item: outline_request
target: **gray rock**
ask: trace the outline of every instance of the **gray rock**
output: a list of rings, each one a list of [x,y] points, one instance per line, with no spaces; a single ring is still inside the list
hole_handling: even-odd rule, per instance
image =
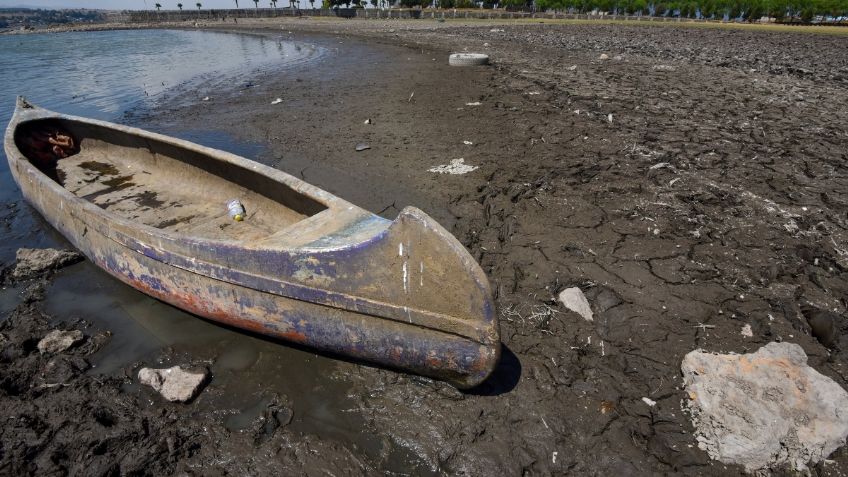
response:
[[[754,353],[742,355],[730,354],[712,354],[697,350],[685,355],[681,367],[689,396],[688,405],[696,431],[697,444],[713,458],[725,463],[743,465],[748,472],[785,466],[804,472],[809,464],[819,462],[845,443],[848,430],[848,393],[835,382],[807,365],[807,357],[800,346],[790,343],[770,343]]]
[[[79,343],[83,340],[83,335],[81,331],[77,330],[66,331],[64,330],[53,330],[37,343],[37,347],[41,353],[48,353],[53,354],[63,352]]]
[[[143,368],[139,371],[138,378],[141,383],[150,386],[167,400],[173,402],[187,402],[194,398],[199,392],[208,379],[208,371],[204,370],[197,372],[191,372],[183,370],[179,365],[174,367],[163,369]]]
[[[578,287],[574,287],[563,290],[559,295],[559,299],[568,309],[577,313],[588,321],[593,321],[593,313],[589,304],[583,292]]]
[[[13,279],[20,280],[34,277],[49,270],[56,270],[80,261],[84,258],[82,255],[76,251],[51,249],[34,249],[22,248],[17,250],[16,257],[17,263],[11,274]]]

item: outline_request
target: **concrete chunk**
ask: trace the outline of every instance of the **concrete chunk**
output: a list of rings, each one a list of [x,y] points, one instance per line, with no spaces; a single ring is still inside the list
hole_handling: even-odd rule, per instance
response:
[[[49,270],[56,270],[80,261],[84,258],[80,253],[69,250],[47,249],[34,249],[22,248],[17,250],[16,255],[16,265],[12,272],[12,278],[16,280],[21,280],[34,277]]]
[[[194,372],[184,371],[179,365],[174,367],[163,369],[143,368],[139,371],[138,378],[140,383],[150,386],[167,400],[173,402],[185,402],[189,401],[195,397],[206,382],[208,375],[208,371]]]
[[[681,366],[698,443],[711,457],[724,463],[743,465],[748,472],[785,466],[804,472],[809,464],[819,462],[845,443],[848,430],[848,393],[835,382],[807,365],[807,357],[799,345],[788,343],[770,343],[754,353],[742,355],[730,354],[712,354],[697,350],[686,355]]]

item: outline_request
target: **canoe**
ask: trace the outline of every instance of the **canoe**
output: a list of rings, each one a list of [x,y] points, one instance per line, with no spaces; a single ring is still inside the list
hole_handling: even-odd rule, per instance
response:
[[[20,99],[6,132],[4,146],[12,174],[26,199],[43,217],[94,263],[118,279],[150,296],[207,319],[319,350],[326,353],[435,378],[466,389],[486,380],[500,357],[499,327],[488,281],[480,267],[453,236],[422,211],[407,206],[394,221],[386,220],[290,175],[239,156],[178,139],[117,124],[51,112]],[[234,221],[227,212],[227,201],[238,198],[246,210],[244,221]]]

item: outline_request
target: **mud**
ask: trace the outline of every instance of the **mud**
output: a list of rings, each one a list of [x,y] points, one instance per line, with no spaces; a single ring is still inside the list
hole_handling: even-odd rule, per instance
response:
[[[63,386],[37,389],[49,358],[31,350],[50,325],[40,314],[44,292],[37,289],[0,326],[4,337],[1,406],[12,425],[2,427],[0,470],[20,472],[52,469],[163,473],[344,474],[548,475],[569,473],[595,475],[740,475],[744,469],[714,462],[699,447],[684,411],[680,362],[690,350],[747,353],[775,340],[799,344],[813,367],[845,388],[848,356],[838,336],[818,342],[802,309],[833,313],[844,321],[848,288],[848,210],[846,50],[848,37],[698,28],[591,25],[505,25],[502,32],[450,23],[293,20],[240,25],[241,31],[306,41],[328,49],[320,61],[282,73],[245,78],[252,86],[209,84],[195,91],[172,92],[153,111],[135,111],[126,121],[172,135],[184,130],[219,129],[267,146],[259,159],[391,219],[406,205],[416,205],[451,229],[481,264],[495,289],[504,343],[503,361],[487,384],[467,393],[421,378],[322,357],[289,363],[290,382],[275,377],[277,363],[236,356],[226,358],[242,371],[229,377],[220,367],[199,399],[188,405],[167,405],[135,385],[129,363],[106,375],[83,372],[94,338],[72,349],[59,368]],[[161,364],[202,365],[224,359],[207,347],[182,345],[159,351]],[[559,291],[580,287],[594,310],[594,321],[588,322],[556,301]],[[447,53],[466,49],[490,54],[492,67],[449,68]],[[848,464],[844,447],[811,469],[815,475],[838,475]],[[438,174],[428,170],[459,158],[480,168],[462,175]],[[306,407],[327,398],[324,418],[296,426]],[[264,380],[267,388],[236,385],[241,373],[249,384]],[[257,349],[283,348],[252,336]],[[836,323],[818,336],[844,332]],[[371,149],[356,153],[353,148],[364,141]]]

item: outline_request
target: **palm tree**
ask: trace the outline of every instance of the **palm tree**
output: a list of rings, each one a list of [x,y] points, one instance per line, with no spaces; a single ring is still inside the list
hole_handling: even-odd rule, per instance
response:
[[[274,9],[276,9],[276,6],[277,0],[271,0],[271,4]]]
[[[155,3],[155,7],[158,13],[158,10],[159,12],[161,8],[161,4],[159,3]]]
[[[238,6],[238,0],[235,0],[236,9],[240,8]]]
[[[314,6],[315,0],[309,0],[309,1],[311,5],[313,10],[316,8]]]
[[[199,2],[197,2],[196,5],[198,10],[200,11],[200,10],[202,6],[203,5]]]
[[[180,11],[182,11],[183,8],[183,4],[182,3],[178,3],[177,6]]]
[[[253,0],[255,4],[257,10],[258,10],[258,6],[259,0]]]

